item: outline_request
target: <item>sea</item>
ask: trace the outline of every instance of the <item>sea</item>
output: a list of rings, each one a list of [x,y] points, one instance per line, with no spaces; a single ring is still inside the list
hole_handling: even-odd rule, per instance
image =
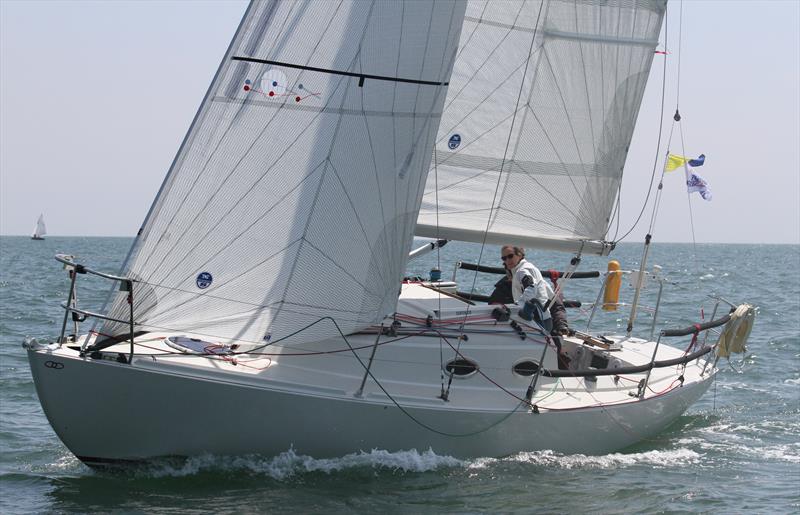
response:
[[[66,252],[96,271],[118,272],[130,246],[130,238],[49,237],[44,241],[0,236],[0,513],[433,513],[800,513],[800,246],[794,245],[682,244],[652,242],[646,269],[659,265],[664,295],[658,300],[659,281],[648,284],[634,331],[645,336],[664,328],[683,327],[724,314],[728,308],[713,297],[735,303],[748,302],[760,308],[745,354],[720,360],[717,378],[705,396],[661,434],[619,452],[598,456],[541,451],[463,460],[424,448],[390,452],[377,448],[330,459],[302,455],[289,448],[277,456],[203,456],[111,470],[93,470],[76,459],[55,435],[41,409],[22,345],[23,339],[53,340],[60,332],[68,286],[67,276],[53,255]],[[454,243],[409,263],[407,275],[427,277],[433,267],[439,268],[446,280],[452,279],[457,261],[499,266],[499,247]],[[570,310],[570,325],[585,330],[598,289],[598,280],[570,279],[563,287],[568,300],[581,300],[582,307]],[[79,305],[100,310],[109,288],[103,281],[80,277]],[[591,330],[605,334],[626,330],[628,311],[598,312],[592,320]],[[487,294],[498,277],[461,270],[456,272],[460,290]],[[644,252],[641,243],[622,243],[611,255],[625,269],[638,269]],[[570,254],[533,251],[527,257],[542,269],[569,269]],[[609,257],[583,256],[577,270],[606,270]],[[622,301],[633,288],[624,281]],[[141,406],[141,417],[147,417],[147,406]]]

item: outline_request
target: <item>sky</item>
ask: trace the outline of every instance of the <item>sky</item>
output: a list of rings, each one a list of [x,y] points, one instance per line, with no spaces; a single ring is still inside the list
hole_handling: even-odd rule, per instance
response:
[[[141,225],[245,10],[246,1],[76,1],[0,0],[0,235],[30,235],[39,214],[44,213],[50,235],[133,236]],[[680,172],[665,177],[663,195],[653,233],[654,241],[673,242],[692,241],[692,225],[696,242],[761,243],[800,243],[800,0],[692,0],[672,1],[669,6],[667,32],[660,37],[668,46],[663,137],[658,145],[664,55],[656,55],[625,170],[622,188],[620,235],[633,227],[643,203],[657,156],[659,176],[670,133],[672,115],[679,104],[684,147],[676,128],[668,149],[692,157],[705,153],[707,162],[699,171],[712,187],[713,201],[704,201],[695,193],[689,200]],[[625,241],[642,241],[650,225],[650,206]]]

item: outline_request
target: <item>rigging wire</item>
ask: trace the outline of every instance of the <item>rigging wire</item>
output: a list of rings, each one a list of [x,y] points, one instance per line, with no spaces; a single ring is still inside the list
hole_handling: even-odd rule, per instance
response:
[[[682,16],[683,2],[681,2],[679,11],[678,30],[677,78],[676,89],[676,108],[670,130],[670,134],[667,143],[667,152],[665,158],[668,158],[673,139],[674,132],[677,125],[681,146],[681,156],[687,156],[681,115],[679,110],[680,94],[681,59],[682,39]],[[662,197],[663,183],[666,167],[662,171],[657,193],[651,218],[649,233],[653,231],[657,217]],[[696,274],[699,269],[697,261],[697,248],[691,200],[691,193],[687,191],[687,198],[689,211],[691,232],[693,247],[693,258]]]
[[[515,104],[507,139],[505,146],[500,168],[487,219],[487,223],[483,233],[477,264],[480,265],[486,244],[486,240],[488,235],[502,178],[515,125],[520,102],[528,71],[542,13],[544,9],[543,3],[539,9],[535,23],[519,88]],[[470,294],[474,294],[478,275],[477,269],[474,273],[472,284],[470,290]],[[446,391],[444,392],[443,399],[447,398],[452,383],[453,375],[451,372]],[[468,305],[464,315],[464,323],[466,322],[466,318],[469,314],[470,308]],[[459,338],[458,349],[463,341]]]
[[[434,166],[435,196],[435,211],[436,237],[437,243],[440,239],[439,213],[438,160],[438,156],[435,147],[436,143],[434,143],[434,154],[433,158]],[[441,338],[439,340],[440,368],[441,396],[443,399],[445,395],[444,352],[444,347]],[[437,263],[436,267],[441,274],[441,246],[437,244],[436,251],[436,259]],[[442,294],[438,293],[438,309],[437,316],[441,321],[442,308],[441,304],[442,298]]]
[[[681,59],[682,39],[682,14],[683,4],[681,0],[679,9],[678,32],[677,79],[676,90],[676,108],[670,128],[670,132],[666,147],[665,164],[662,168],[661,174],[654,200],[648,231],[648,235],[653,233],[663,195],[663,182],[666,171],[666,161],[669,157],[676,125],[680,136],[681,156],[687,156],[681,115],[679,110],[680,92]],[[699,276],[699,269],[696,236],[691,197],[687,187],[687,199],[692,240],[692,256],[695,276]],[[665,48],[664,77],[662,77],[662,120],[664,103],[666,68],[666,53],[668,33],[668,14],[665,13]],[[622,239],[629,234],[638,223],[644,210],[644,206],[634,225]],[[685,174],[688,176],[687,164],[683,163]],[[659,147],[660,149],[661,127],[659,133]],[[657,160],[653,171],[655,173]]]
[[[680,92],[681,59],[682,37],[682,14],[683,2],[681,2],[679,11],[678,30],[677,74],[676,95],[676,106],[667,143],[667,148],[665,159],[668,158],[672,144],[674,132],[677,125],[681,146],[681,156],[687,156],[681,115],[679,110]],[[653,233],[663,195],[663,183],[666,167],[663,166],[659,183],[655,197],[648,233]],[[697,247],[692,205],[691,198],[691,193],[687,190],[687,199],[693,248],[693,263],[696,275],[699,274],[699,267],[697,257]],[[665,33],[665,50],[666,48],[666,35]]]
[[[699,276],[699,269],[696,237],[695,234],[695,228],[693,214],[691,192],[687,189],[687,201],[689,213],[690,229],[692,238],[693,250],[693,261],[695,274]],[[682,125],[679,124],[679,130],[681,141],[682,156],[686,156],[686,152]]]
[[[615,220],[615,228],[614,237],[610,240],[616,241],[618,235],[620,230],[621,209],[622,187],[622,181],[620,181],[618,188],[617,196],[617,200],[614,206],[614,210],[612,214],[612,220],[616,219]]]
[[[667,66],[668,32],[668,21],[669,17],[668,10],[665,13],[664,47],[665,51],[662,72],[661,97],[659,119],[659,127],[656,151],[649,185],[646,197],[639,214],[636,220],[627,232],[621,237],[613,242],[615,245],[625,239],[637,226],[641,220],[651,196],[654,182],[660,157],[660,152],[663,130],[663,120],[664,116]]]
[[[681,0],[679,4],[678,36],[678,45],[677,68],[676,102],[676,112],[678,111],[679,105],[680,94],[681,72],[681,59],[682,37],[682,22],[683,0]]]
[[[328,319],[333,323],[342,338],[345,342],[352,350],[353,355],[359,363],[365,370],[366,373],[401,412],[418,425],[432,432],[443,436],[452,437],[469,437],[486,432],[502,423],[516,413],[523,404],[527,404],[525,401],[521,402],[510,411],[506,413],[501,417],[484,428],[478,430],[465,433],[451,433],[439,430],[423,422],[410,413],[410,411],[404,407],[388,392],[377,378],[372,373],[370,369],[357,354],[350,344],[346,336],[332,317],[325,317],[319,320]],[[446,339],[440,335],[440,339]]]
[[[680,121],[679,109],[680,95],[681,75],[682,41],[683,1],[681,1],[679,11],[678,51],[677,64],[676,106],[676,122]],[[695,270],[695,274],[699,276],[699,269],[697,247],[694,222],[691,195],[687,187],[687,200],[689,211],[690,225],[693,247],[693,262]],[[683,127],[679,122],[679,130],[681,142],[681,155],[686,156],[686,152]]]
[[[364,364],[360,357],[353,351],[354,356],[376,384],[401,412],[418,425],[430,431],[443,436],[454,437],[468,437],[486,432],[497,426],[518,412],[523,405],[534,409],[535,405],[530,401],[522,398],[511,392],[487,376],[482,371],[478,370],[478,374],[520,403],[496,421],[481,429],[466,433],[450,433],[433,428],[415,417],[396,400],[373,375],[368,366]],[[613,416],[605,407],[609,406],[628,403],[630,400],[617,401],[604,403],[598,400],[586,387],[585,392],[597,403],[593,406],[588,406],[588,408],[598,408],[622,429],[629,434],[636,437],[638,436]],[[586,406],[577,408],[543,408],[553,412],[568,411],[587,408]],[[457,348],[452,345],[444,335],[439,336],[453,349],[457,357],[464,357]],[[326,317],[334,324],[348,347],[350,344],[346,337],[340,329],[333,318]],[[665,394],[672,390],[674,383],[666,389],[655,394],[658,396]],[[543,344],[547,346],[551,345],[547,340]],[[557,385],[560,380],[556,380]],[[547,397],[553,394],[549,393]]]

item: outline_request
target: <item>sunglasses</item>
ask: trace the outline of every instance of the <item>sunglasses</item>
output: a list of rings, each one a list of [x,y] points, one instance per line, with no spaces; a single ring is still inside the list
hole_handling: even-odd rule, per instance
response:
[[[506,261],[511,259],[516,255],[512,254],[510,254],[501,257],[502,261]]]

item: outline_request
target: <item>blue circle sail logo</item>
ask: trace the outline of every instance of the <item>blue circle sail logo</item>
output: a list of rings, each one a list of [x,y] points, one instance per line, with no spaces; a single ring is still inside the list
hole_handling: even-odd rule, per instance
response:
[[[453,134],[449,139],[448,143],[448,147],[450,150],[454,150],[458,148],[461,142],[461,136],[458,134]]]
[[[197,287],[201,289],[206,289],[212,284],[213,280],[212,274],[208,272],[202,272],[197,276],[196,281]]]

